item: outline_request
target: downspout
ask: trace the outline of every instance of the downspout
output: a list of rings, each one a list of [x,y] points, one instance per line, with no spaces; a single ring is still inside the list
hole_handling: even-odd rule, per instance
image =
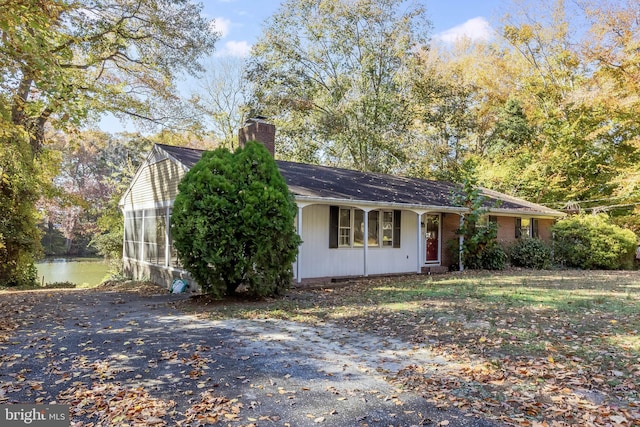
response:
[[[299,285],[301,282],[301,256],[302,244],[300,244],[298,248],[298,253],[296,259],[296,280]],[[297,227],[297,231],[300,238],[302,239],[302,213],[303,207],[298,205]]]
[[[463,253],[464,235],[460,233],[459,240],[459,271],[464,271],[463,258]],[[462,230],[464,223],[464,214],[460,214],[460,230]]]
[[[423,214],[419,212],[417,215],[417,268],[416,273],[420,274],[422,271],[422,257],[421,253],[422,247],[422,216]]]
[[[367,264],[368,256],[368,215],[369,211],[363,209],[364,213],[364,231],[363,235],[364,251],[364,264],[363,268],[364,272],[364,276],[367,277],[368,275],[368,268]]]

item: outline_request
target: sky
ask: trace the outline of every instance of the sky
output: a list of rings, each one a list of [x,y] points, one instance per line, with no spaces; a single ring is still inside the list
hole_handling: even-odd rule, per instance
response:
[[[203,12],[209,18],[215,19],[215,27],[222,35],[217,46],[215,56],[238,56],[242,57],[248,55],[251,45],[259,38],[264,21],[278,9],[281,1],[275,0],[205,0]],[[506,0],[415,0],[420,4],[424,5],[434,26],[432,36],[446,43],[455,41],[456,38],[463,34],[472,39],[487,39],[493,36],[491,22],[495,22],[501,14],[501,8]]]
[[[217,43],[214,58],[227,56],[248,57],[251,47],[260,36],[265,20],[276,12],[280,5],[280,0],[202,0],[204,17],[215,20],[215,30],[221,33],[221,38]],[[433,24],[432,37],[445,43],[453,43],[459,37],[463,35],[471,39],[490,39],[493,35],[494,24],[503,13],[506,0],[412,0],[426,7],[428,15]],[[106,132],[135,131],[137,127],[131,123],[124,123],[107,114],[97,125]],[[181,91],[188,92],[195,90],[197,82],[189,81],[179,85]]]

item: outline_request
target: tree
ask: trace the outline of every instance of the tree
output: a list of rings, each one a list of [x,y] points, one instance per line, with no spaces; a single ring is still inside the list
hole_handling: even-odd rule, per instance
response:
[[[129,186],[138,167],[145,159],[153,143],[150,137],[145,137],[138,134],[123,133],[103,140],[104,145],[97,160],[103,171],[101,182],[109,189],[109,193],[98,203],[100,207],[99,212],[93,211],[95,226],[95,230],[92,236],[89,245],[97,250],[99,254],[109,260],[111,274],[122,274],[122,259],[124,227],[124,221],[122,212],[118,204],[123,194]]]
[[[474,103],[473,98],[476,94],[473,85],[467,83],[462,67],[454,63],[444,63],[447,52],[435,49],[420,52],[421,66],[414,70],[411,80],[411,89],[413,108],[415,119],[420,121],[421,125],[417,142],[409,156],[411,160],[411,173],[414,175],[456,182],[461,182],[464,174],[463,166],[464,162],[473,150],[473,141],[476,135],[478,117],[473,107]]]
[[[204,117],[204,122],[211,128],[218,146],[225,147],[232,151],[237,148],[237,130],[244,125],[249,113],[247,103],[249,82],[244,78],[245,60],[240,58],[229,57],[222,58],[215,63],[209,64],[206,72],[200,82],[200,90],[192,98],[195,107]]]
[[[12,123],[28,131],[34,155],[38,153],[44,140],[45,125],[49,123],[62,127],[79,123],[86,115],[109,111],[119,115],[126,114],[164,125],[176,118],[177,110],[170,114],[167,106],[174,107],[179,100],[173,86],[176,77],[183,72],[193,73],[202,70],[197,58],[212,50],[218,35],[209,30],[209,22],[198,14],[201,7],[185,0],[118,0],[96,1],[33,0],[28,2],[14,1],[5,2],[0,23],[2,46],[0,53],[1,71],[4,77],[1,91],[11,106]]]
[[[201,159],[184,177],[179,186],[179,192],[174,204],[171,222],[172,237],[180,261],[206,293],[216,296],[233,295],[240,284],[246,284],[250,295],[257,296],[276,295],[287,289],[292,279],[292,264],[295,259],[300,241],[294,227],[294,221],[297,211],[293,198],[273,158],[263,145],[250,140],[244,148],[239,148],[233,153],[223,147],[203,154]]]
[[[471,160],[464,163],[464,173],[462,185],[460,192],[452,195],[452,200],[455,205],[467,208],[457,234],[462,237],[462,247],[457,248],[461,253],[463,264],[466,268],[475,269],[494,269],[499,270],[504,269],[507,259],[505,252],[499,247],[496,239],[497,235],[497,224],[488,220],[487,215],[490,207],[486,197],[482,195],[475,176],[475,165]],[[484,218],[488,221],[484,224],[480,223]]]
[[[407,78],[418,48],[426,44],[430,27],[422,8],[409,5],[403,0],[363,0],[351,1],[286,0],[275,15],[268,20],[263,35],[253,48],[248,67],[248,76],[253,85],[254,96],[253,109],[275,121],[279,130],[279,147],[285,157],[298,160],[330,163],[366,171],[392,171],[402,165],[412,140],[413,116],[410,111]]]
[[[38,194],[33,185],[34,178],[38,173],[33,166],[28,138],[24,135],[11,134],[7,136],[0,133],[0,284],[10,286],[33,284],[37,275],[33,260],[40,254],[40,235],[37,225],[38,216],[34,206],[38,198]],[[13,140],[11,145],[7,144],[7,139]]]
[[[43,153],[47,126],[68,130],[78,126],[86,119],[108,111],[120,116],[126,115],[160,125],[176,125],[185,121],[174,85],[175,79],[182,72],[195,73],[200,70],[197,58],[213,49],[217,34],[210,31],[208,21],[200,16],[200,7],[186,0],[33,0],[21,1],[3,1],[0,19],[0,131],[4,151],[20,152],[20,159],[12,162],[13,172],[6,176],[20,181],[6,183],[15,191],[22,192],[20,211],[35,216],[35,203],[46,181],[40,171],[47,154]],[[38,241],[36,221],[15,218],[15,227],[6,230],[16,235],[3,234],[7,241],[23,240],[21,236]],[[6,207],[1,216],[16,214],[11,207]],[[33,258],[38,251],[38,244],[23,246],[31,248]],[[7,248],[12,257],[23,252]],[[9,259],[10,265],[18,260]]]

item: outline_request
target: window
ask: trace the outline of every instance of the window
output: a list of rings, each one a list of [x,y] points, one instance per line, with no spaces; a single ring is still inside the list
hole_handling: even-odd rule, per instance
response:
[[[364,211],[358,209],[354,209],[354,213],[353,218],[354,216],[353,231],[353,247],[360,247],[364,246]]]
[[[368,246],[379,247],[380,245],[380,232],[379,221],[380,211],[370,211],[368,214]]]
[[[124,247],[123,249],[125,258],[140,259],[141,257],[142,232],[143,216],[143,211],[130,211],[125,213],[125,226]]]
[[[364,227],[364,211],[359,209],[330,206],[330,229],[329,244],[330,248],[338,248],[363,247],[365,242]],[[368,232],[366,238],[368,247],[389,247],[400,248],[400,224],[401,212],[397,210],[392,211],[378,210],[373,210],[368,212]]]
[[[145,261],[153,264],[164,265],[165,261],[166,233],[167,220],[166,215],[166,210],[163,208],[159,209],[151,209],[128,212],[125,215],[124,257]]]
[[[166,229],[166,209],[150,209],[145,210],[144,223],[144,251],[145,261],[154,264],[161,265],[165,265]]]
[[[475,226],[478,228],[485,228],[489,226],[489,224],[494,223],[492,224],[497,224],[497,217],[492,215],[484,214],[485,215],[480,215],[477,222]]]
[[[389,211],[383,211],[382,228],[382,246],[388,247],[393,245],[394,229],[393,212]]]
[[[515,237],[518,238],[524,237],[528,237],[539,238],[539,220],[534,218],[515,218]]]
[[[343,247],[351,247],[351,209],[345,209],[341,208],[339,211],[339,242],[338,246]]]

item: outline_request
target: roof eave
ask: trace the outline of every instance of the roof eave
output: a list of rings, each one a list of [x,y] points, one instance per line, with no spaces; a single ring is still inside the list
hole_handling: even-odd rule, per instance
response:
[[[423,213],[428,212],[451,213],[461,214],[467,212],[467,208],[462,207],[433,205],[413,204],[390,202],[383,202],[362,200],[325,197],[318,197],[298,195],[294,195],[295,199],[299,206],[303,207],[313,204],[335,204],[359,207],[385,207],[400,208]],[[526,211],[515,209],[503,209],[489,209],[488,213],[502,214],[508,216],[527,216],[552,219],[559,218],[566,214],[556,211],[553,212],[532,210]]]

